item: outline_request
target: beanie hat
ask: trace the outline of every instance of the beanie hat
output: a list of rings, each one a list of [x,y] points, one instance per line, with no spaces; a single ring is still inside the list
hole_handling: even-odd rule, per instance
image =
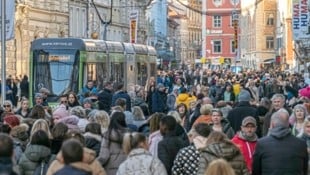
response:
[[[6,124],[7,124],[12,128],[19,125],[20,123],[19,118],[14,115],[10,115],[5,117],[3,118],[5,119],[3,119]]]
[[[310,99],[310,86],[308,86],[304,88],[299,90],[299,95],[302,97],[306,97]]]
[[[66,106],[62,104],[59,106],[59,107],[54,110],[53,114],[53,118],[56,116],[60,117],[60,119],[65,117],[69,116],[69,112],[66,110]]]
[[[250,101],[251,100],[251,96],[249,92],[246,90],[241,90],[241,91],[238,96],[238,100],[239,102],[244,101]]]

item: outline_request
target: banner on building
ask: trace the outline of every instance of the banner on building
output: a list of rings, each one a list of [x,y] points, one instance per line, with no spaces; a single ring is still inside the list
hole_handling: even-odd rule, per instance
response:
[[[139,14],[137,10],[133,10],[130,14],[130,42],[132,43],[136,43],[137,39],[137,35],[138,21],[138,14]]]
[[[8,0],[10,1],[6,1],[6,7],[5,5],[6,13],[5,11],[6,15],[5,15],[6,17],[5,23],[6,25],[6,40],[9,40],[14,38],[14,27],[15,11],[15,1],[13,0]],[[2,11],[1,2],[0,4],[0,17],[2,13]],[[1,25],[1,17],[0,19],[0,27]],[[1,36],[0,39],[1,41]]]
[[[309,2],[308,4],[308,0],[293,0],[293,4],[292,2],[293,8],[293,23],[292,21],[293,34],[294,40],[299,40],[307,38],[310,38],[310,32],[309,9],[310,4]]]

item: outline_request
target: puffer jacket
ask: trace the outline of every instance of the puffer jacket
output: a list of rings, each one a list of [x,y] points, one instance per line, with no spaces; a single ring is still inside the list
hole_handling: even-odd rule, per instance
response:
[[[122,143],[123,135],[119,136],[117,135],[116,131],[113,130],[110,137],[108,138],[107,134],[108,132],[105,133],[102,140],[101,145],[100,153],[99,154],[98,159],[101,164],[105,169],[108,175],[115,175],[119,166],[126,158],[127,157],[124,152],[122,148]]]
[[[96,154],[94,151],[84,147],[83,150],[83,161],[81,162],[88,164],[90,167],[92,171],[92,175],[106,175],[106,173],[99,163],[96,159]],[[55,160],[51,163],[49,167],[46,175],[54,175],[54,174],[65,166],[62,153],[61,154],[61,150],[57,155]]]
[[[220,143],[216,143],[208,144],[206,148],[202,149],[201,156],[199,163],[199,167],[197,175],[200,174],[198,175],[204,174],[205,171],[210,162],[216,159],[217,159],[221,158],[226,160],[232,167],[237,175],[250,175],[243,157],[238,147],[233,144],[233,143],[229,141],[225,141]]]
[[[153,175],[167,175],[166,169],[165,168],[161,161],[157,158],[153,156],[147,151],[146,150],[141,148],[136,148],[138,149],[133,149],[129,154],[127,159],[121,164],[117,172],[117,175],[125,175],[123,174],[130,175],[142,174]]]
[[[52,156],[50,148],[40,145],[28,145],[25,151],[22,155],[18,164],[19,166],[20,175],[33,175],[34,172],[36,168],[43,160],[48,160],[46,161],[50,162],[56,157]]]

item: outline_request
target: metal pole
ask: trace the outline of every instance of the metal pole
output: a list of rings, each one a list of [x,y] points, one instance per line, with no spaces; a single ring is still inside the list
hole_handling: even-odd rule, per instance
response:
[[[207,13],[206,15],[207,11],[207,0],[202,0],[202,57],[205,58],[206,58],[206,42],[207,44],[206,37],[206,33],[207,33],[206,29]]]
[[[1,59],[1,70],[2,74],[1,79],[1,87],[2,103],[3,105],[6,98],[6,62],[6,22],[5,24],[6,18],[6,0],[1,0]]]

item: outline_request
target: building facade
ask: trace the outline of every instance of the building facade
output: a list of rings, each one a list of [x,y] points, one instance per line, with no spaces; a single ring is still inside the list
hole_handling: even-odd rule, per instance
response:
[[[211,0],[207,1],[206,16],[206,21],[207,19],[206,26],[206,53],[207,63],[214,65],[221,65],[227,66],[232,64],[236,62],[237,50],[236,45],[238,41],[238,37],[240,30],[238,26],[235,26],[234,18],[240,11],[240,0]]]
[[[277,7],[277,0],[248,0],[246,1],[242,1],[241,6],[240,26],[241,30],[240,39],[240,56],[242,64],[245,68],[258,69],[265,68],[273,64],[276,60],[276,51],[277,45],[276,41]]]
[[[145,16],[145,12],[149,4],[147,2],[139,0],[111,0],[107,1],[95,0],[92,1],[86,0],[16,0],[15,23],[15,38],[7,42],[7,48],[6,52],[7,62],[6,66],[7,74],[18,77],[29,73],[30,47],[31,41],[38,38],[71,37],[101,39],[129,42],[130,37],[129,33],[130,25],[130,15],[133,11],[137,11],[138,17],[137,36],[136,43],[147,44],[147,38],[148,24]]]

